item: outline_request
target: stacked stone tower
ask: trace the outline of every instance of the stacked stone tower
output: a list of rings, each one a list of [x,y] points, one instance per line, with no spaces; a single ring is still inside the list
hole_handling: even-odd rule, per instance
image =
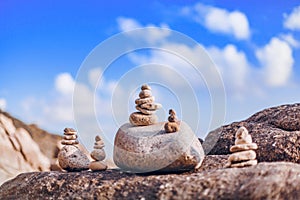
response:
[[[235,137],[235,145],[230,148],[230,152],[232,152],[228,159],[227,167],[243,167],[255,165],[257,164],[256,155],[255,151],[258,147],[257,144],[252,142],[252,138],[250,134],[249,136],[248,130],[244,127],[240,127],[237,131]]]
[[[132,125],[139,126],[144,126],[153,124],[157,123],[157,116],[155,115],[156,109],[157,111],[160,107],[161,109],[161,104],[155,103],[155,98],[156,97],[152,96],[151,87],[148,85],[142,85],[141,90],[139,94],[139,98],[135,100],[136,108],[139,112],[135,112],[130,115],[129,120]]]

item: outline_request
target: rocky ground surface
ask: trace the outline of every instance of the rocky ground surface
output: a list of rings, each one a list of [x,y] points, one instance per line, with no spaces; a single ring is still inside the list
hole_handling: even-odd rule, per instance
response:
[[[22,174],[13,180],[7,182],[0,187],[0,199],[75,199],[80,197],[82,199],[182,199],[298,199],[300,195],[300,165],[298,164],[283,162],[264,163],[266,162],[251,167],[245,168],[219,168],[220,166],[214,169],[204,163],[201,170],[197,171],[180,174],[168,174],[164,175],[160,174],[140,175],[124,173],[118,170],[109,170],[102,172],[92,172],[90,171],[66,173],[68,172],[35,172]],[[207,160],[215,158],[208,157]],[[206,167],[210,168],[209,171]]]
[[[210,155],[225,155],[230,153],[229,148],[234,145],[234,137],[235,133],[240,126],[246,127],[253,139],[253,142],[257,143],[258,147],[257,154],[257,158],[259,162],[284,161],[300,163],[300,104],[284,105],[266,109],[255,114],[249,118],[240,122],[236,122],[228,125],[223,126],[212,132],[207,136],[203,144],[203,147],[206,153]]]
[[[86,171],[82,172],[38,172],[24,173],[0,186],[0,199],[74,199],[78,198],[97,199],[299,199],[300,191],[300,104],[292,104],[266,109],[257,113],[245,120],[227,125],[211,132],[205,140],[203,146],[207,154],[201,167],[196,170],[179,174],[130,174],[116,170],[109,170],[101,172]],[[258,145],[257,156],[259,164],[255,166],[244,168],[225,168],[229,154],[229,149],[234,143],[234,137],[236,130],[241,126],[247,127],[254,141]]]

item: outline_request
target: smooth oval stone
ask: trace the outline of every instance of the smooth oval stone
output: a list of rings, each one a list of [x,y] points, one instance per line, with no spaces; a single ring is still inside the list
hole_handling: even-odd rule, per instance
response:
[[[162,106],[161,104],[157,103],[145,103],[138,106],[142,107],[141,108],[149,110],[154,110],[152,111],[160,109]]]
[[[149,85],[145,84],[141,86],[141,90],[151,90],[151,87]]]
[[[59,165],[60,165],[62,169],[64,169],[68,171],[77,171],[88,170],[89,168],[90,161],[89,159],[78,147],[70,145],[65,145],[60,151],[58,155],[58,157]]]
[[[158,119],[156,115],[146,115],[140,112],[135,112],[130,115],[129,120],[132,125],[139,126],[145,126],[149,125],[154,124],[156,123]]]
[[[152,95],[152,94],[151,90],[143,90],[139,93],[139,97],[142,99],[145,98],[153,96]]]
[[[166,124],[165,122],[164,128],[166,133],[173,133],[178,131],[179,129],[179,125],[175,122],[167,122]]]
[[[180,131],[170,134],[165,133],[164,128],[164,122],[148,126],[132,126],[131,124],[127,123],[121,126],[116,135],[114,145],[114,153],[113,158],[116,165],[123,170],[134,173],[161,172],[176,172],[192,170],[201,166],[204,156],[204,152],[202,146],[190,127],[184,122],[180,122]]]
[[[96,149],[92,151],[90,155],[93,159],[97,161],[101,161],[105,159],[106,155],[104,150],[102,149]]]
[[[250,160],[243,162],[239,163],[235,163],[230,165],[230,167],[235,168],[235,167],[238,168],[250,166],[257,165],[258,161],[256,160]]]
[[[102,171],[106,170],[108,166],[103,162],[99,161],[94,161],[90,163],[89,168],[93,171]]]
[[[256,150],[258,147],[256,143],[253,143],[249,144],[241,144],[235,145],[230,148],[230,152],[236,152],[248,150]]]
[[[155,97],[153,96],[145,98],[139,98],[135,100],[135,104],[138,105],[144,104],[147,103],[153,103],[155,101]]]
[[[137,110],[144,114],[148,115],[155,114],[156,111],[154,110],[149,110],[139,107],[141,106],[137,106],[135,107],[136,109]]]
[[[256,155],[255,151],[251,150],[247,150],[247,151],[236,152],[230,155],[228,159],[228,161],[232,163],[232,162],[236,162],[243,161],[252,160],[256,159]]]

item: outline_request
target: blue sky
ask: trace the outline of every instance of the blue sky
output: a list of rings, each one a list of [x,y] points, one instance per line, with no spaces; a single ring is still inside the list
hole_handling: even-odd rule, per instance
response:
[[[72,103],[73,88],[80,68],[84,60],[95,47],[112,36],[123,31],[151,26],[171,29],[183,33],[197,42],[203,47],[216,65],[224,83],[226,98],[226,114],[224,123],[241,120],[264,108],[287,103],[300,102],[300,2],[295,0],[287,1],[235,1],[231,0],[225,1],[153,1],[149,2],[133,1],[89,1],[83,3],[79,1],[40,1],[34,0],[22,1],[0,1],[0,64],[1,68],[0,91],[0,107],[28,123],[35,123],[52,132],[61,133],[64,126],[75,126]],[[114,135],[117,126],[109,125],[112,111],[111,106],[112,90],[117,94],[118,82],[122,76],[134,66],[155,62],[161,62],[171,65],[188,79],[192,79],[183,67],[177,66],[180,61],[165,54],[152,51],[140,51],[126,55],[112,64],[111,68],[104,73],[104,79],[98,86],[96,104],[99,109],[96,114],[107,126],[103,131],[110,135]],[[201,117],[200,128],[196,135],[203,136],[210,130],[208,123],[211,116],[209,95],[205,87],[199,89],[198,98]],[[90,149],[96,129],[86,122],[84,130],[91,133],[82,134],[82,140]],[[183,51],[196,59],[198,51],[191,47],[183,46],[169,40],[168,45]],[[170,33],[161,31],[153,35],[146,35],[143,37],[154,40],[165,40]],[[102,69],[95,66],[90,73],[90,82],[96,84]],[[129,112],[134,110],[133,102],[118,102],[129,110],[118,121],[123,122]],[[171,98],[159,94],[161,89],[157,88],[158,99],[166,104],[169,100],[171,105],[178,106]],[[82,100],[82,113],[92,114],[83,105],[91,102]],[[87,97],[93,93],[87,87],[83,87]],[[128,93],[128,99],[134,100],[136,93]],[[162,118],[166,115],[164,111],[159,111]],[[119,48],[116,44],[113,48]]]

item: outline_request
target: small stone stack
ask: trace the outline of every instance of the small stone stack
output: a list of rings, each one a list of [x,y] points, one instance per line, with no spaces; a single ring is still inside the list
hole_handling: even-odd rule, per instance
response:
[[[145,126],[157,123],[157,117],[155,114],[156,110],[160,109],[162,104],[154,103],[155,99],[153,95],[152,97],[151,87],[147,85],[142,85],[141,90],[139,94],[139,98],[135,100],[136,108],[139,112],[135,112],[130,115],[129,120],[132,125],[139,126]]]
[[[235,145],[230,148],[230,152],[234,153],[230,155],[228,159],[228,163],[227,163],[226,167],[243,167],[255,165],[257,164],[256,155],[255,151],[258,147],[257,144],[252,142],[252,138],[250,134],[249,136],[248,130],[244,127],[240,127],[237,131],[235,137]]]
[[[90,164],[89,168],[93,171],[102,171],[107,169],[107,165],[103,162],[101,162],[105,159],[106,155],[104,150],[104,146],[105,146],[103,141],[100,136],[97,135],[95,138],[94,149],[90,154],[91,156],[95,161],[92,161]]]
[[[77,139],[78,135],[77,137],[77,133],[74,129],[70,128],[65,128],[64,131],[64,137],[62,141],[61,142],[62,145],[75,145],[79,144],[78,140]]]
[[[172,109],[170,109],[169,112],[168,122],[166,124],[165,122],[164,128],[166,133],[173,133],[179,131],[179,126],[177,122],[176,112]]]
[[[77,139],[77,133],[74,129],[70,128],[65,128],[64,131],[64,137],[62,141],[61,142],[62,145],[64,145],[62,149],[60,151],[58,155],[59,166],[60,165],[62,169],[69,171],[77,171],[88,170],[90,161],[88,157],[75,145],[79,144],[79,143]]]

